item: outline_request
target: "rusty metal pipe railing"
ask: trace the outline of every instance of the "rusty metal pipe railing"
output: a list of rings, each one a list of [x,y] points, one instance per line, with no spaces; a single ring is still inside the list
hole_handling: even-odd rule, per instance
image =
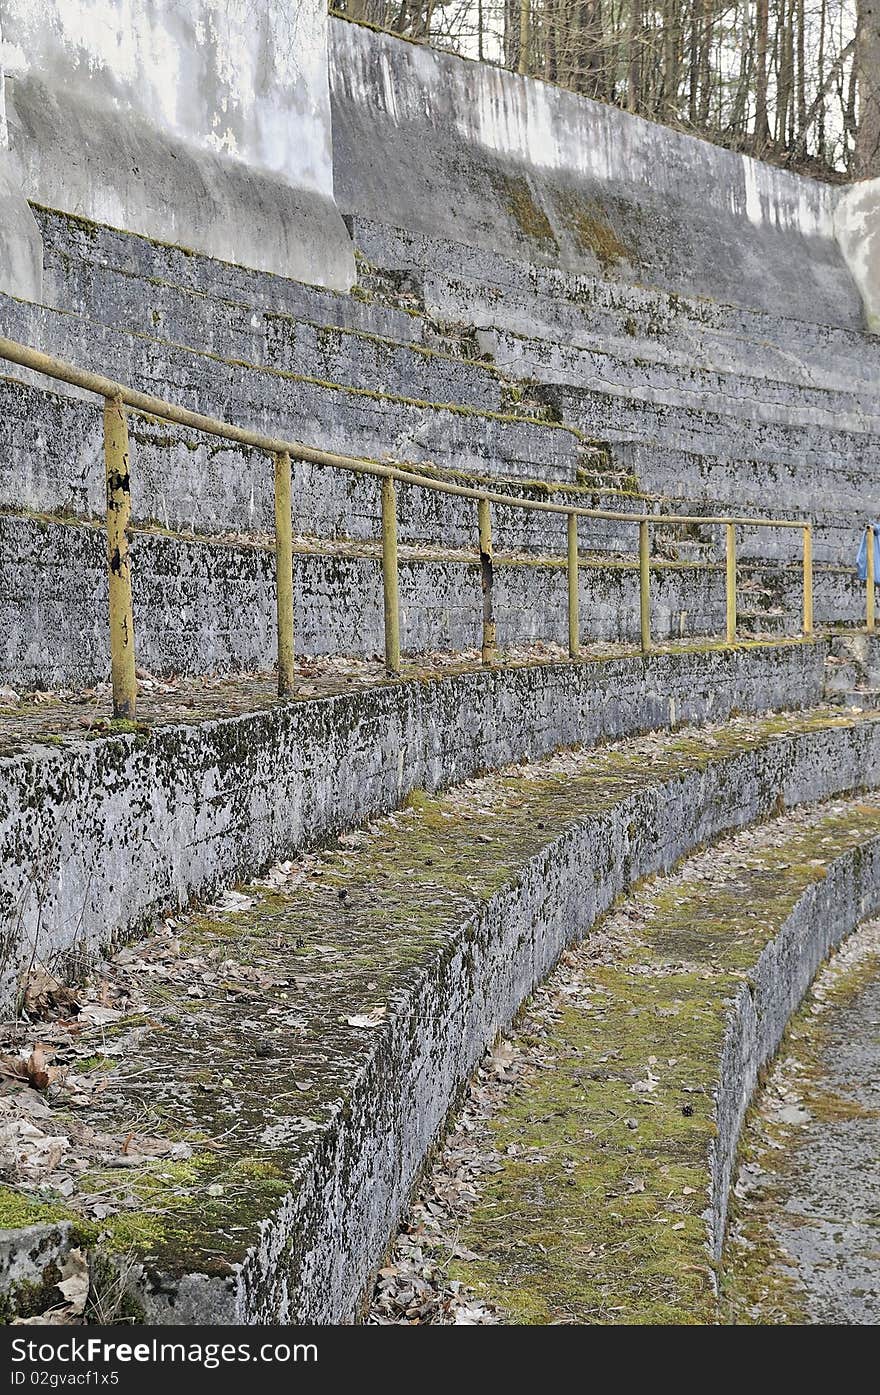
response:
[[[570,657],[580,654],[578,518],[638,524],[641,649],[650,651],[650,527],[657,525],[723,525],[726,530],[727,643],[736,642],[736,527],[801,529],[803,538],[803,634],[812,634],[812,530],[803,520],[724,515],[651,513],[598,509],[529,498],[432,478],[416,469],[340,454],[229,423],[129,387],[18,342],[0,337],[0,358],[42,375],[104,398],[111,664],[114,716],[133,718],[137,713],[133,613],[128,543],[131,517],[130,474],[125,408],[262,452],[273,458],[275,471],[275,507],[279,694],[292,693],[294,668],[293,563],[291,504],[291,461],[376,477],[382,484],[382,558],[386,667],[391,676],[400,673],[401,659],[396,497],[397,483],[477,502],[483,605],[483,663],[494,663],[497,657],[493,603],[493,566],[491,506],[567,516],[568,633]],[[868,625],[873,628],[873,585],[869,586]],[[869,548],[869,574],[873,579],[873,549]]]
[[[580,654],[579,584],[578,535],[578,521],[576,513],[569,513],[567,520],[567,567],[569,658],[576,659]]]
[[[482,663],[486,666],[494,666],[497,662],[496,624],[494,614],[494,568],[490,501],[482,496],[478,501],[478,524],[481,586],[483,602],[481,655]]]

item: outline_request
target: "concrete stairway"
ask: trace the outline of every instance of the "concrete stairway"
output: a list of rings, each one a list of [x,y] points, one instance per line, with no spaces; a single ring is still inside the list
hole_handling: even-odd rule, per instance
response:
[[[816,621],[857,624],[863,604],[848,565],[880,471],[880,441],[869,384],[874,347],[868,338],[840,331],[833,336],[837,379],[820,352],[821,327],[786,326],[805,363],[785,366],[779,348],[786,328],[719,307],[538,270],[441,244],[427,246],[375,225],[354,224],[354,233],[373,260],[357,293],[346,298],[39,209],[46,249],[47,307],[6,300],[2,306],[5,333],[168,399],[269,432],[368,457],[420,462],[424,470],[497,488],[617,511],[712,513],[720,508],[816,515]],[[271,467],[259,454],[134,416],[132,422],[138,621],[145,663],[156,672],[255,669],[272,662]],[[14,683],[61,685],[92,680],[104,670],[100,539],[85,525],[103,511],[99,405],[11,370],[0,384],[0,504],[4,509],[5,672]],[[381,650],[380,595],[374,541],[380,528],[376,483],[311,466],[296,470],[294,507],[300,536],[298,627],[301,652],[370,655]],[[417,549],[404,563],[404,645],[411,649],[472,646],[478,636],[479,578],[471,564],[476,532],[473,504],[405,488],[400,491],[400,538]],[[565,638],[563,575],[541,559],[564,548],[564,520],[498,507],[494,512],[501,642]],[[724,561],[720,529],[690,525],[654,531],[656,638],[717,634],[723,626],[722,574],[697,565]],[[611,520],[582,525],[582,609],[587,639],[635,639],[634,525]],[[740,538],[743,633],[792,632],[798,612],[797,534],[743,529]],[[472,324],[451,323],[454,296],[466,279]],[[528,336],[513,330],[504,316],[517,305],[534,318]],[[338,558],[316,558],[312,537],[338,539]],[[828,467],[836,471],[833,507],[819,485]],[[777,598],[750,609],[748,592]]]
[[[16,1144],[22,1186],[0,1188],[0,1225],[7,1256],[2,1293],[8,1315],[42,1312],[72,1246],[90,1257],[93,1302],[117,1294],[111,1319],[169,1323],[352,1322],[424,1161],[458,1093],[487,1048],[571,942],[586,935],[625,890],[727,834],[781,810],[877,785],[880,729],[875,719],[816,712],[733,720],[711,728],[643,737],[512,767],[448,794],[414,796],[409,808],[294,864],[288,861],[197,915],[167,916],[147,940],[110,956],[83,991],[80,1022],[39,1021],[40,1038],[65,1070]],[[735,928],[683,924],[637,948],[663,963],[657,981],[638,975],[639,959],[616,970],[621,986],[632,969],[632,1012],[618,1011],[639,1070],[651,1064],[652,1031],[687,1029],[698,1045],[667,1053],[693,1069],[675,1127],[694,1201],[690,1254],[718,1247],[737,1132],[754,1082],[825,951],[880,902],[880,814],[844,807],[835,825],[825,813],[815,823],[823,858],[807,860],[803,838],[781,841],[763,871],[750,861],[748,875],[768,899],[765,917],[745,915]],[[35,1181],[28,1171],[32,1149],[46,1136],[63,1141]],[[627,1111],[648,1123],[649,1101],[635,1098],[636,1074],[626,1079]],[[821,913],[809,915],[818,886]]]

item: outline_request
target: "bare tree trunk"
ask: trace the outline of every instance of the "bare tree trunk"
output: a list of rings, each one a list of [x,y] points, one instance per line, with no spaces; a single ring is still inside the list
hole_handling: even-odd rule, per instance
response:
[[[627,49],[627,109],[631,112],[636,112],[640,109],[641,95],[641,51],[642,29],[642,0],[630,0]]]
[[[753,31],[751,21],[750,0],[743,0],[740,24],[740,70],[728,127],[731,137],[738,146],[742,143],[746,134],[748,98],[752,83],[754,64]]]
[[[770,138],[767,101],[768,91],[768,70],[767,66],[769,15],[769,0],[757,0],[756,11],[756,66],[755,99],[756,104],[754,132],[755,153],[759,155],[768,145]]]
[[[805,126],[807,106],[806,93],[806,29],[805,6],[804,0],[797,0],[797,32],[796,49],[797,71],[797,121],[796,136],[798,140]]]
[[[698,70],[699,88],[698,120],[701,128],[706,129],[709,122],[711,91],[711,52],[713,36],[713,23],[712,0],[701,0],[700,49]]]
[[[821,0],[817,64],[818,91],[821,95],[818,106],[816,125],[817,129],[817,157],[823,162],[827,160],[826,143],[825,59],[826,26],[827,22],[827,0]],[[805,123],[802,133],[802,140],[806,140],[807,124]],[[806,153],[806,143],[803,151]]]
[[[663,15],[663,111],[666,120],[672,120],[677,116],[678,106],[678,84],[680,49],[679,10],[677,0],[665,0]]]
[[[880,176],[880,0],[858,0],[858,23],[855,65],[858,94],[858,122],[855,145],[854,171],[857,178]]]
[[[699,41],[699,27],[698,8],[699,0],[691,0],[691,13],[689,29],[689,45],[688,60],[689,64],[688,85],[688,118],[691,125],[696,125],[698,108]]]
[[[529,69],[530,4],[530,0],[519,0],[519,60],[517,66],[518,73],[525,74]]]

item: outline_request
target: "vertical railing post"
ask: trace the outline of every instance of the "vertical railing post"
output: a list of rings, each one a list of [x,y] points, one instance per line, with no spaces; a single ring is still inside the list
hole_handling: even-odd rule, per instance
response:
[[[497,662],[496,626],[494,617],[493,598],[493,558],[490,503],[488,499],[480,498],[478,502],[478,520],[481,584],[483,602],[482,625],[482,664],[490,666]]]
[[[639,578],[640,600],[640,637],[642,653],[647,654],[652,648],[650,618],[650,547],[649,524],[647,519],[642,519],[639,523]]]
[[[726,643],[732,646],[736,641],[737,619],[737,569],[736,546],[736,527],[734,523],[726,523]]]
[[[112,696],[114,717],[131,720],[136,718],[137,694],[129,533],[131,514],[130,459],[125,408],[121,397],[107,397],[104,408],[104,442],[106,481],[106,520]]]
[[[274,495],[276,562],[276,591],[278,694],[283,697],[291,695],[294,690],[294,602],[292,524],[292,475],[290,454],[284,450],[274,455]]]
[[[805,638],[813,634],[813,562],[812,539],[812,526],[808,524],[803,527],[803,624],[802,631]]]
[[[875,534],[873,526],[869,524],[866,529],[866,627],[869,632],[875,632]]]
[[[386,476],[382,482],[381,502],[382,562],[386,672],[390,675],[399,675],[401,665],[400,642],[400,620],[396,504],[395,480]]]
[[[578,516],[571,511],[567,516],[567,571],[568,593],[568,642],[570,658],[575,659],[580,653],[579,588],[578,543]]]

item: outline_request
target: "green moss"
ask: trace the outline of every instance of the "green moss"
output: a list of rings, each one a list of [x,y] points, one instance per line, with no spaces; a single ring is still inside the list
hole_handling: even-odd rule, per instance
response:
[[[545,248],[555,249],[557,244],[552,227],[544,211],[536,201],[527,177],[507,175],[499,170],[491,170],[490,175],[491,183],[497,196],[524,235],[531,240],[541,243]]]
[[[12,1230],[34,1225],[53,1224],[61,1221],[75,1219],[75,1213],[61,1201],[44,1201],[6,1186],[0,1186],[0,1230]]]
[[[55,1264],[49,1264],[40,1281],[18,1281],[13,1283],[7,1291],[0,1295],[0,1325],[7,1325],[17,1318],[31,1318],[44,1312],[46,1308],[59,1301],[60,1297],[55,1285],[61,1278],[61,1272]]]
[[[638,938],[615,966],[590,966],[583,979],[591,993],[588,1011],[559,1002],[549,1031],[538,1039],[545,1069],[531,1071],[506,1098],[490,1123],[500,1168],[482,1183],[479,1204],[461,1229],[461,1243],[481,1259],[455,1264],[454,1276],[520,1323],[710,1323],[719,1321],[713,1267],[707,1262],[705,1210],[708,1185],[708,1151],[715,1132],[714,1094],[728,1018],[727,1003],[736,995],[767,941],[778,932],[808,886],[822,879],[833,858],[880,836],[880,807],[857,802],[837,811],[710,879],[701,874],[657,884],[633,903]],[[658,1063],[650,1092],[634,1092],[652,1060]],[[767,1260],[767,1236],[747,1259],[756,1269]]]
[[[573,233],[582,250],[593,253],[601,265],[603,272],[607,273],[621,262],[630,258],[630,252],[605,219],[600,208],[592,202],[583,200],[578,194],[559,194],[556,199],[560,212],[567,226]]]
[[[104,1055],[98,1054],[77,1061],[77,1073],[84,1074],[93,1072],[108,1072],[117,1068],[119,1064],[118,1058],[108,1057]]]

